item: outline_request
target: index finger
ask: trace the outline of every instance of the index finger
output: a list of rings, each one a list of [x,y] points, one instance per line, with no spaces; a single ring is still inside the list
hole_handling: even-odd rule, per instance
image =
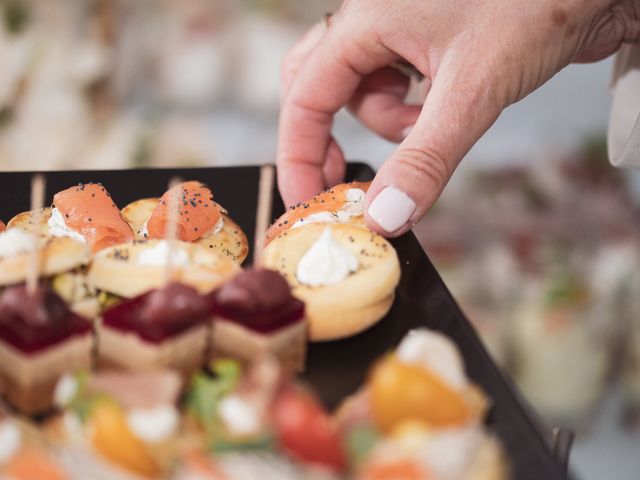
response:
[[[372,39],[360,38],[354,33],[342,34],[336,25],[325,34],[300,70],[283,102],[280,115],[277,159],[279,188],[286,204],[291,205],[308,199],[325,187],[322,170],[326,160],[334,114],[348,103],[363,76],[392,61],[381,55]]]

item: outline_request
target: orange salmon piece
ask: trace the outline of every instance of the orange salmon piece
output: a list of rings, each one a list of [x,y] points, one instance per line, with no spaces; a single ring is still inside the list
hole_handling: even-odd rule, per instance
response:
[[[120,211],[111,198],[108,192],[100,183],[88,183],[71,187],[56,194],[53,200],[53,204],[63,216],[66,225],[83,236],[94,253],[112,245],[133,241],[134,235],[131,229],[121,216]]]
[[[5,226],[4,222],[0,221],[0,233],[4,231],[6,228],[6,224]]]
[[[90,418],[93,435],[92,440],[93,445],[97,451],[109,460],[128,470],[145,477],[157,479],[160,474],[160,468],[153,459],[146,445],[129,430],[124,412],[115,403],[105,400],[94,407]]]
[[[307,202],[303,202],[289,209],[278,219],[269,228],[266,233],[266,242],[268,243],[279,235],[287,230],[299,220],[319,212],[336,212],[343,209],[344,205],[348,202],[347,197],[347,191],[350,189],[360,189],[366,192],[369,187],[371,182],[352,182],[338,185],[330,189],[324,191],[315,196]]]
[[[170,189],[162,196],[147,222],[148,238],[155,239],[165,238],[169,216],[169,206],[172,195],[178,195],[179,209],[177,228],[177,238],[183,241],[192,242],[202,237],[216,225],[221,217],[221,210],[213,200],[213,193],[207,186],[197,181],[187,181],[179,184]]]
[[[16,480],[65,480],[67,477],[60,468],[51,461],[44,453],[32,448],[24,448],[14,456],[1,472],[6,478],[10,478]]]

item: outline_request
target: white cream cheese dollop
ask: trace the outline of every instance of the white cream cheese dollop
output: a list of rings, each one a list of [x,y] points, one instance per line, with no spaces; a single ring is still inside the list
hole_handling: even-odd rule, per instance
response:
[[[366,194],[364,190],[357,188],[352,188],[347,190],[346,195],[346,201],[342,209],[335,212],[325,211],[317,212],[309,215],[295,222],[290,228],[296,228],[311,223],[347,223],[352,217],[361,216],[364,212],[364,200]]]
[[[23,253],[29,253],[35,251],[39,245],[39,241],[38,237],[34,235],[17,228],[10,228],[0,234],[0,258],[12,256]]]
[[[219,405],[219,412],[220,416],[230,433],[240,436],[252,434],[258,431],[260,427],[260,420],[255,408],[241,397],[233,394],[224,398]]]
[[[72,229],[67,226],[63,216],[57,208],[53,207],[51,210],[51,215],[48,221],[48,228],[50,236],[61,237],[68,237],[80,242],[86,244],[86,240],[83,235]]]
[[[306,217],[300,219],[293,224],[290,228],[297,228],[307,224],[316,223],[337,223],[338,219],[337,214],[327,211],[322,211],[311,214]]]
[[[468,384],[464,369],[464,364],[460,354],[452,341],[443,334],[425,329],[418,329],[410,332],[402,341],[396,351],[396,355],[402,362],[419,365],[431,371],[452,388],[456,390],[463,390]]]
[[[7,462],[12,456],[18,452],[22,445],[22,433],[14,421],[8,418],[0,421],[0,464]]]
[[[173,405],[164,404],[152,408],[138,409],[131,409],[127,415],[127,423],[133,434],[142,440],[151,443],[156,443],[164,440],[168,438],[176,432],[179,421],[179,417],[178,413]]]
[[[357,271],[359,264],[358,258],[349,250],[336,241],[331,233],[331,229],[326,227],[319,238],[303,256],[298,264],[296,274],[298,281],[305,285],[312,286],[325,286],[339,283],[343,280],[351,273]]]
[[[169,246],[167,241],[159,241],[157,244],[149,248],[144,249],[139,252],[135,259],[135,264],[142,266],[150,266],[154,267],[166,265],[169,254],[168,250]],[[177,246],[175,247],[171,254],[171,261],[174,266],[185,266],[189,264],[189,255],[185,250]]]
[[[214,235],[220,233],[224,226],[224,220],[223,216],[221,216],[214,226],[210,232]]]

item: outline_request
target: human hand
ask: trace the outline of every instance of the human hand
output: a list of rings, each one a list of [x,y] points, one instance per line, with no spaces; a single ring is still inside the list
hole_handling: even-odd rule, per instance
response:
[[[279,188],[288,206],[305,200],[324,188],[339,182],[344,174],[344,155],[331,135],[334,114],[345,105],[366,126],[387,139],[402,143],[381,167],[368,192],[365,204],[367,222],[371,228],[387,236],[396,236],[410,229],[426,212],[440,194],[458,164],[478,139],[495,121],[503,109],[535,90],[565,66],[575,61],[596,61],[614,53],[622,42],[640,42],[640,2],[635,0],[487,0],[482,2],[466,0],[346,0],[334,16],[328,30],[317,24],[290,53],[283,64],[282,95],[277,164]],[[404,104],[409,79],[389,66],[400,59],[409,60],[431,83],[423,106]]]

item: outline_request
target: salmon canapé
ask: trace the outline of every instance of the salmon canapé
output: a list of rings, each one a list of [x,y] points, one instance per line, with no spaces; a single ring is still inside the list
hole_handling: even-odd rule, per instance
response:
[[[340,223],[352,223],[365,226],[363,213],[365,195],[371,182],[352,182],[338,185],[320,193],[308,201],[299,204],[291,208],[272,224],[265,234],[267,243],[290,228],[294,228],[307,223],[329,222]]]
[[[166,238],[172,195],[176,195],[178,204],[177,228],[176,233],[178,239],[187,242],[194,242],[202,237],[215,227],[221,218],[222,214],[219,207],[213,200],[213,193],[206,185],[197,181],[187,181],[179,184],[168,190],[160,199],[147,222],[148,237],[152,239]]]
[[[133,241],[134,237],[132,230],[122,217],[118,208],[105,188],[100,183],[87,183],[71,187],[56,194],[53,200],[53,208],[57,209],[67,228],[75,231],[82,235],[93,253],[113,245]]]

